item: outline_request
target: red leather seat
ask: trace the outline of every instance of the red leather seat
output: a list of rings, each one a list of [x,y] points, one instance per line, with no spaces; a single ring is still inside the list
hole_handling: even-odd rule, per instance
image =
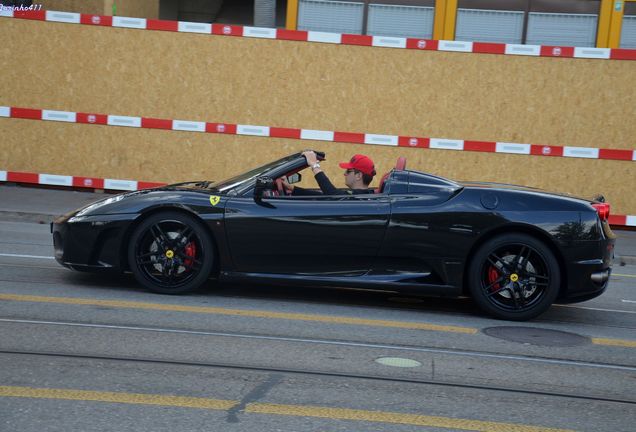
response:
[[[393,171],[401,171],[405,169],[406,165],[406,158],[404,157],[399,157],[397,160],[395,167],[392,171],[390,171],[385,174],[384,174],[379,183],[378,187],[375,191],[375,193],[382,193],[385,185],[385,183],[388,178]]]

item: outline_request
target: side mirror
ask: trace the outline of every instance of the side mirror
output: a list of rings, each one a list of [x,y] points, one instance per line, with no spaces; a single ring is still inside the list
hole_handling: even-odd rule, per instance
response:
[[[256,201],[262,199],[263,193],[267,190],[274,190],[274,180],[270,177],[257,177],[254,192],[254,197]]]
[[[287,177],[287,180],[289,184],[299,183],[302,179],[302,177],[300,173],[296,173]]]

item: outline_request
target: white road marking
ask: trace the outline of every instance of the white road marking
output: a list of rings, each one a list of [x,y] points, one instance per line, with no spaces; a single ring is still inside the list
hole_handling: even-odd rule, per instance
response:
[[[65,267],[59,266],[38,266],[34,265],[16,264],[12,264],[0,263],[0,267],[24,268],[26,268],[35,269],[33,268],[42,269],[46,269],[61,270],[65,271],[69,270]]]
[[[38,256],[32,255],[12,254],[8,254],[0,253],[0,256],[5,257],[9,257],[26,258],[45,259],[55,259],[54,257],[48,256]]]
[[[560,307],[576,309],[581,309],[599,311],[608,312],[621,313],[636,314],[636,311],[617,310],[613,309],[595,308],[579,306],[563,305],[553,305],[553,307]]]
[[[620,301],[627,303],[636,303],[636,301],[632,300],[627,300],[623,299]]]

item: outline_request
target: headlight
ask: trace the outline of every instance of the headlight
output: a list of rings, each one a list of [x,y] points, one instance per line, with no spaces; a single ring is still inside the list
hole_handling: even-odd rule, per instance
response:
[[[74,223],[81,222],[88,218],[85,216],[77,216],[77,215],[72,217],[67,220],[68,223]]]
[[[73,218],[69,219],[69,222],[77,222],[81,220],[76,218],[80,218],[93,211],[101,207],[121,201],[124,197],[123,193],[122,195],[117,195],[104,200],[99,201],[95,203],[91,204],[77,212]],[[78,220],[73,220],[73,219],[77,219]]]

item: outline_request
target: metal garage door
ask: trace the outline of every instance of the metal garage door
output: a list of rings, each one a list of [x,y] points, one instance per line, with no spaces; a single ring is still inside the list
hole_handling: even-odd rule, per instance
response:
[[[620,44],[620,48],[625,48],[636,49],[636,15],[626,15],[623,17],[622,26]]]
[[[598,15],[584,14],[571,14],[543,13],[531,12],[528,19],[527,44],[542,45],[558,45],[584,47],[594,47],[596,44],[596,35],[597,31]]]
[[[432,38],[435,9],[431,7],[405,6],[399,5],[369,4],[367,27],[367,33],[371,35],[403,37]]]
[[[464,41],[496,42],[501,43],[521,43],[523,34],[524,12],[520,11],[507,11],[476,9],[458,9],[456,25],[456,29],[455,40]]]
[[[300,0],[298,14],[298,30],[307,30],[340,33],[361,34],[363,29],[364,3],[318,0]]]

